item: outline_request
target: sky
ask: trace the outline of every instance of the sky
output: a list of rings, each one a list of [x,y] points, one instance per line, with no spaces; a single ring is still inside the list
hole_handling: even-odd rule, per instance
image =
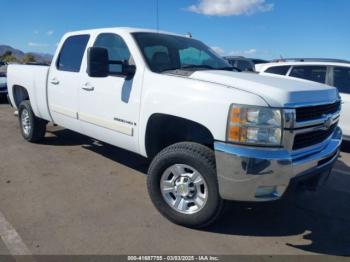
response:
[[[201,40],[222,55],[240,55],[251,57],[270,59],[284,57],[318,57],[346,59],[350,60],[350,0],[158,0],[159,20],[159,26],[161,30],[184,34],[190,32],[194,38]],[[83,29],[120,26],[149,28],[153,29],[157,27],[157,15],[156,0],[62,0],[58,1],[38,0],[0,0],[0,44],[5,44],[29,52],[54,53],[59,40],[65,32]]]

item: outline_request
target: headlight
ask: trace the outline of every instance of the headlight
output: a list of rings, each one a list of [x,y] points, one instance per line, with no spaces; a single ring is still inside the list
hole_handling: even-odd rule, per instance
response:
[[[230,113],[228,121],[227,136],[227,140],[230,142],[245,144],[272,146],[280,146],[282,142],[282,113],[280,109],[274,109],[266,107],[258,107],[238,105],[232,105],[230,109]]]

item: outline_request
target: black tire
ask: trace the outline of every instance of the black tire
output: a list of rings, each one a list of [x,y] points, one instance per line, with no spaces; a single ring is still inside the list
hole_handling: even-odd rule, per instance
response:
[[[147,182],[149,195],[154,205],[164,217],[176,224],[191,228],[204,228],[214,223],[219,218],[222,213],[224,205],[224,201],[219,195],[214,152],[210,149],[202,145],[196,143],[184,142],[170,146],[159,153],[152,162],[149,169]],[[190,166],[199,171],[206,183],[208,190],[208,195],[205,206],[195,214],[184,214],[174,209],[165,201],[160,188],[161,178],[164,172],[170,167],[176,164],[182,164]]]
[[[18,114],[19,121],[22,137],[26,140],[33,143],[37,142],[43,139],[45,135],[47,122],[46,121],[35,116],[29,101],[26,100],[21,103],[19,107]],[[24,111],[28,112],[29,120],[30,127],[29,132],[25,132],[22,120]]]

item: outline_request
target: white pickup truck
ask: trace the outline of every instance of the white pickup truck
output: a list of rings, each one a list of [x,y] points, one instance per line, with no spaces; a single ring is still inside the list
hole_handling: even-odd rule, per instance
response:
[[[10,65],[8,69],[8,87],[10,100],[13,106],[19,110],[19,122],[23,137],[30,142],[36,142],[44,138],[47,122],[53,123],[152,159],[148,174],[148,190],[155,207],[167,218],[175,223],[190,227],[204,227],[214,222],[222,211],[225,200],[256,202],[279,200],[292,188],[299,183],[312,184],[326,179],[338,157],[342,134],[338,126],[341,104],[338,90],[321,84],[271,76],[235,72],[229,64],[201,42],[184,36],[148,30],[124,28],[112,28],[67,33],[59,44],[51,66]]]

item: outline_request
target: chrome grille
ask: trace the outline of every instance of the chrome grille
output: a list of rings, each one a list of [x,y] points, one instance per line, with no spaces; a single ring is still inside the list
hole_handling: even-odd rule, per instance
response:
[[[316,148],[321,145],[332,136],[337,128],[340,116],[341,105],[341,101],[337,101],[329,104],[313,105],[296,105],[295,109],[284,109],[284,127],[285,125],[283,144],[289,150],[298,152],[307,148]]]
[[[320,118],[325,115],[333,114],[339,111],[341,106],[341,102],[339,100],[338,102],[331,104],[322,105],[306,107],[297,108],[296,111],[296,121],[298,122],[314,120]]]
[[[294,139],[293,150],[297,150],[315,145],[316,145],[322,142],[331,136],[337,126],[337,123],[332,125],[329,129],[325,130],[319,130],[305,133],[297,134]]]

